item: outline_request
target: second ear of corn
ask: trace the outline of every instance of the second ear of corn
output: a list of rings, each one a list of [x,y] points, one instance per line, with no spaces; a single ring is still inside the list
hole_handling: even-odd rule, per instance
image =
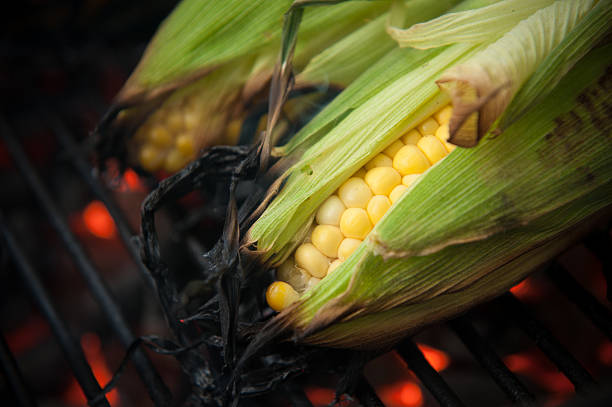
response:
[[[246,115],[247,106],[263,99],[276,61],[277,43],[280,39],[282,17],[292,4],[292,0],[230,0],[222,2],[206,0],[183,0],[161,26],[149,45],[137,67],[117,96],[114,105],[125,107],[106,131],[134,135],[126,141],[128,160],[149,172],[164,171],[171,173],[178,171],[197,156],[202,149],[219,144],[235,145],[238,140],[240,126]],[[384,35],[384,20],[391,1],[335,5],[331,7],[310,9],[305,13],[300,30],[301,41],[295,52],[295,64],[301,68],[323,51],[335,45],[335,52],[353,52],[369,45],[375,50],[352,64],[350,72],[360,72],[369,62],[393,47],[393,41]],[[304,84],[324,82],[321,71],[331,67],[327,59],[318,58],[317,69],[302,80]],[[426,18],[436,16],[458,0],[447,0],[426,13],[417,13],[413,18]],[[348,74],[345,65],[336,85],[344,87],[355,73]],[[366,24],[368,33],[376,33],[376,38],[365,37],[360,30]],[[305,102],[295,108],[305,111],[311,106]],[[349,41],[353,36],[361,42]]]
[[[319,283],[324,278],[342,264],[357,248],[390,208],[427,169],[445,157],[455,146],[447,142],[449,135],[448,124],[452,114],[452,107],[447,105],[396,140],[340,186],[316,211],[315,224],[305,242],[298,246],[294,254],[277,269],[277,280],[271,284],[266,293],[266,299],[271,308],[280,311],[298,299],[300,294]]]

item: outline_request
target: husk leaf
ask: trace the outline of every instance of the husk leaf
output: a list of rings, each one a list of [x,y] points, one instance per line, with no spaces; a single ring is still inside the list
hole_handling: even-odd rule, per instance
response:
[[[426,51],[395,48],[382,57],[356,79],[338,96],[306,125],[284,146],[276,148],[273,152],[275,156],[298,155],[325,135],[351,112],[404,75],[424,64],[440,53],[443,49],[434,49]],[[419,21],[427,17],[422,13],[443,12],[449,8],[436,8],[443,6],[445,2],[429,2],[428,8],[422,7],[415,9],[410,7],[410,3],[421,4],[416,2],[410,2],[406,6],[410,13],[405,12],[405,22],[409,24]],[[468,10],[486,6],[490,4],[492,0],[465,0],[448,10],[451,12]]]
[[[419,49],[426,49],[444,46],[459,42],[474,43],[488,42],[493,38],[498,38],[513,27],[520,21],[542,8],[552,4],[555,0],[506,0],[484,7],[473,10],[451,13],[423,23],[413,25],[407,29],[403,29],[392,26],[387,28],[389,35],[402,47],[411,47]]]
[[[337,86],[346,87],[351,83],[368,67],[374,64],[395,47],[394,41],[387,35],[385,28],[391,18],[396,18],[409,25],[421,21],[425,21],[439,15],[457,4],[460,0],[448,0],[432,2],[428,0],[414,0],[407,2],[396,2],[393,10],[380,16],[313,57],[303,70],[296,77],[296,83],[330,83]]]
[[[609,107],[612,102],[612,44],[593,51],[577,64],[543,101],[511,125],[498,137],[486,139],[473,149],[459,149],[428,171],[385,216],[351,257],[313,289],[307,292],[299,303],[279,315],[278,320],[292,327],[300,339],[312,343],[343,347],[377,347],[381,338],[395,339],[420,326],[454,314],[475,303],[499,294],[518,281],[537,265],[554,255],[579,236],[578,230],[583,222],[612,208],[612,126],[609,121]]]
[[[463,147],[473,147],[507,108],[516,93],[542,62],[567,36],[571,36],[574,29],[596,4],[596,0],[572,1],[558,0],[551,5],[539,10],[518,24],[498,40],[467,62],[454,66],[442,75],[437,82],[442,89],[449,94],[453,102],[453,115],[449,124],[450,142]]]
[[[252,1],[232,0],[222,1],[183,0],[161,25],[135,70],[118,96],[117,100],[126,103],[135,98],[149,98],[197,78],[240,57],[278,50],[281,36],[281,20],[284,13],[292,4],[292,0]],[[305,14],[300,33],[303,40],[299,47],[313,47],[313,51],[318,52],[329,44],[330,39],[342,37],[362,25],[363,20],[375,17],[389,8],[389,1],[374,2],[357,2],[353,4],[341,4],[330,7],[309,9]]]

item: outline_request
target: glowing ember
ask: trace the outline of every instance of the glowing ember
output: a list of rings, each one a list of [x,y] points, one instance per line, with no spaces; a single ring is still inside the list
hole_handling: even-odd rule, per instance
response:
[[[127,190],[140,191],[144,190],[143,186],[138,175],[133,170],[129,169],[124,172],[123,177],[123,183],[127,188]]]
[[[335,394],[334,390],[329,388],[317,387],[308,387],[305,391],[307,397],[315,407],[318,406],[325,406],[329,405],[333,402]]]
[[[612,366],[612,342],[606,341],[600,345],[598,349],[598,353],[599,361],[603,364],[608,366]]]
[[[415,382],[411,380],[406,380],[398,382],[391,385],[387,385],[376,389],[384,405],[391,407],[420,407],[424,405],[424,399],[422,391],[419,385]]]
[[[574,388],[570,381],[549,361],[536,351],[528,351],[520,353],[509,355],[504,358],[504,362],[509,369],[513,372],[522,374],[541,387],[552,393],[556,393],[556,397],[567,395],[574,392]]]
[[[116,234],[116,230],[114,222],[104,205],[98,201],[92,201],[85,209],[83,212],[83,221],[89,232],[98,237],[106,239],[110,239],[114,238]]]
[[[85,333],[81,338],[81,344],[87,360],[91,367],[94,376],[102,388],[112,379],[112,373],[108,367],[101,348],[101,343],[99,337],[93,333]],[[82,391],[80,386],[74,378],[64,395],[64,399],[68,405],[80,406],[88,404],[86,398]],[[106,395],[108,401],[111,406],[116,406],[120,405],[120,399],[118,391],[115,388]]]
[[[41,316],[32,316],[27,319],[18,327],[14,329],[7,334],[6,339],[9,347],[13,353],[18,354],[29,350],[33,348],[49,337],[50,331],[47,323]]]
[[[433,368],[438,372],[442,371],[448,367],[450,363],[450,359],[446,353],[438,349],[429,346],[424,344],[418,343],[418,347],[421,351],[426,359]]]
[[[420,387],[416,384],[412,382],[405,382],[400,389],[399,398],[403,406],[410,407],[418,407],[422,406],[423,402],[423,396]]]

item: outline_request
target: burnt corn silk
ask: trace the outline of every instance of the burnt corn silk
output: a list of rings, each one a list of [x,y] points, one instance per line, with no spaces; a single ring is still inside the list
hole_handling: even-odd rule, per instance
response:
[[[264,293],[270,307],[281,312],[270,322],[303,342],[334,347],[373,348],[394,342],[424,324],[443,319],[505,291],[538,266],[581,237],[593,223],[609,218],[612,201],[612,86],[611,1],[543,1],[509,0],[500,2],[464,1],[440,17],[402,29],[389,23],[385,30],[398,44],[363,73],[285,145],[272,152],[295,162],[283,175],[284,185],[246,235],[245,244],[259,260],[276,269],[276,279]]]

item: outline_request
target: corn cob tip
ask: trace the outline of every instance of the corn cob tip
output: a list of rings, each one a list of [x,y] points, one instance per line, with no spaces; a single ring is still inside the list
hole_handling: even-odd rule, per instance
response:
[[[330,196],[320,205],[315,214],[315,225],[308,234],[307,238],[299,245],[292,256],[277,269],[277,278],[292,287],[297,295],[314,287],[329,274],[342,265],[368,236],[373,228],[402,196],[421,174],[446,156],[449,152],[446,146],[447,133],[438,129],[447,129],[452,112],[451,106],[444,106],[377,154],[338,188],[337,193]],[[276,281],[270,285],[269,292],[284,294],[267,295],[269,306],[278,311],[291,303],[278,298],[293,297],[293,293],[286,287],[281,291]]]

